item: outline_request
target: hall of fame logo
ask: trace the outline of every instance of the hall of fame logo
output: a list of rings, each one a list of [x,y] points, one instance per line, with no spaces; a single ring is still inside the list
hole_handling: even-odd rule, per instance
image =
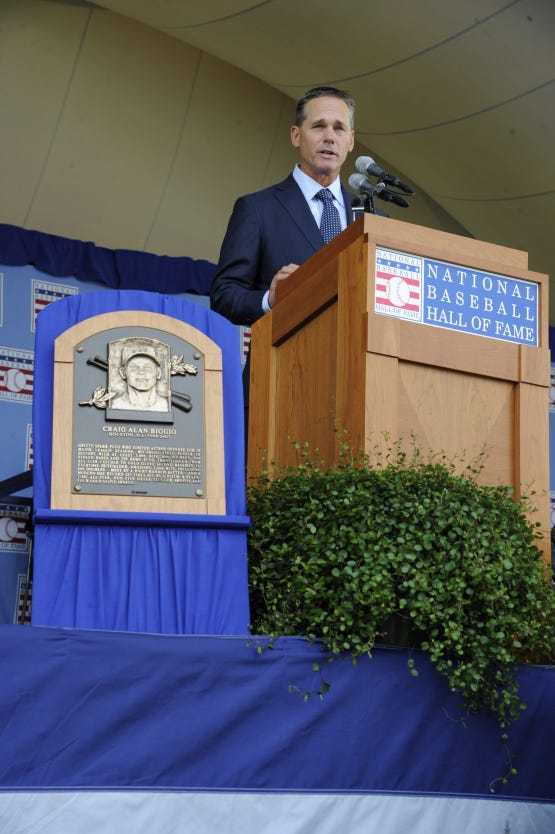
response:
[[[537,282],[484,271],[477,268],[391,250],[376,246],[374,311],[377,313],[445,329],[521,344],[535,346],[539,345],[539,310],[540,286]]]
[[[376,247],[375,288],[375,312],[378,313],[416,321],[422,321],[422,286],[423,264],[422,258],[398,252]]]
[[[31,331],[35,331],[36,327],[36,316],[46,307],[52,303],[65,297],[77,295],[79,290],[76,287],[33,279],[31,283],[32,300],[31,307]]]
[[[0,398],[15,401],[32,403],[34,373],[34,355],[32,351],[17,350],[7,347],[0,347]]]
[[[27,505],[0,503],[0,551],[21,552],[25,552],[28,546],[27,527],[30,509]]]

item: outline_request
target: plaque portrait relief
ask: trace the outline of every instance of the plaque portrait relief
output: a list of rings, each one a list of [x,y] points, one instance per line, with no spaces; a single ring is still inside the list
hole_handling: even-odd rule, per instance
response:
[[[123,325],[93,333],[78,342],[74,350],[74,391],[72,489],[75,493],[86,494],[202,498],[205,494],[205,378],[203,353],[191,342],[155,328]]]
[[[147,338],[126,338],[109,343],[109,389],[115,394],[110,401],[110,408],[114,410],[122,410],[169,413],[171,407],[169,392],[169,347],[156,340]]]

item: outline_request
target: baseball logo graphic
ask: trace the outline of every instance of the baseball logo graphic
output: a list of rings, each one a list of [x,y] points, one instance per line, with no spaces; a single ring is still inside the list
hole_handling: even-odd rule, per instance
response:
[[[9,368],[6,373],[6,389],[11,392],[17,393],[21,392],[25,389],[27,380],[25,376],[21,370],[17,368]]]
[[[393,276],[388,280],[386,290],[387,297],[391,304],[397,307],[403,307],[410,300],[410,288],[404,278],[397,276]]]
[[[6,542],[13,541],[17,536],[19,532],[18,523],[12,518],[8,517],[0,518],[0,541]]]

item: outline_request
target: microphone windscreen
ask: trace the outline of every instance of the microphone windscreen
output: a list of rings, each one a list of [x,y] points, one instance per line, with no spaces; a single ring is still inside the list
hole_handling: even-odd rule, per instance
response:
[[[372,157],[368,156],[359,156],[356,161],[356,169],[362,174],[366,174],[368,167],[375,165],[375,161]]]
[[[364,175],[360,173],[353,173],[349,178],[349,184],[351,188],[358,191],[362,189],[366,181],[366,179]]]

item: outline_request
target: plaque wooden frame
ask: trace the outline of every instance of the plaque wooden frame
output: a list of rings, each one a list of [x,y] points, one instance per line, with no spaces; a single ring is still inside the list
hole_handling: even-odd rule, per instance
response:
[[[203,332],[176,318],[158,313],[135,310],[119,310],[90,317],[69,328],[56,339],[54,345],[54,372],[51,503],[51,509],[98,511],[208,515],[226,515],[226,502],[224,458],[222,359],[222,352],[219,346]],[[196,498],[136,495],[79,494],[72,489],[72,444],[67,432],[73,433],[74,379],[74,355],[79,343],[95,334],[117,327],[139,327],[156,329],[190,343],[204,355],[205,485],[204,496]]]
[[[550,357],[548,339],[548,276],[529,271],[527,253],[366,213],[277,287],[275,308],[252,326],[248,473],[253,476],[271,461],[287,466],[300,462],[295,444],[307,444],[312,454],[329,466],[338,459],[338,440],[345,439],[352,449],[365,451],[371,458],[393,441],[415,437],[420,446],[469,463],[484,450],[487,456],[481,482],[512,486],[517,496],[534,490],[534,521],[539,521],[546,562],[550,559],[548,396],[550,381]],[[537,283],[539,296],[539,346],[532,347],[377,314],[374,310],[375,284],[375,253],[378,246]]]

